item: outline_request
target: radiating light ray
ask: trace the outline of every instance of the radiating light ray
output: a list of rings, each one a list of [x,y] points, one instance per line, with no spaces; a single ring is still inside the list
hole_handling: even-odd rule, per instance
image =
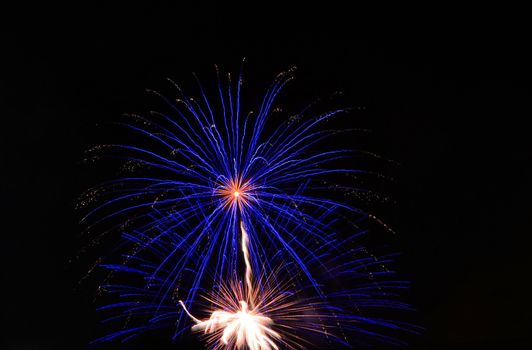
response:
[[[253,308],[254,302],[252,296],[253,295],[252,288],[252,270],[250,262],[248,246],[249,244],[249,237],[245,229],[242,220],[240,223],[242,240],[241,238],[242,251],[244,256],[245,266],[245,277],[248,294],[248,300],[251,304]]]

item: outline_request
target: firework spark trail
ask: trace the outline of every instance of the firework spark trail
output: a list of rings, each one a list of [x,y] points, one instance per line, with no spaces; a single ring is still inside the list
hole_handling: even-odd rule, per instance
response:
[[[248,296],[248,302],[250,302],[253,308],[253,301],[251,297],[252,293],[252,282],[251,280],[252,276],[252,272],[251,265],[249,259],[249,252],[248,247],[249,241],[249,237],[244,227],[243,221],[240,224],[241,230],[242,240],[241,238],[242,250],[243,254],[245,263],[245,277],[247,286]]]
[[[279,349],[273,339],[280,340],[282,335],[268,327],[273,324],[273,320],[257,312],[254,307],[257,292],[253,290],[252,279],[252,273],[248,249],[249,241],[249,236],[242,221],[240,222],[242,251],[245,262],[245,267],[246,293],[247,300],[239,300],[240,308],[237,312],[233,312],[226,310],[217,310],[213,311],[209,319],[204,321],[199,320],[191,314],[181,300],[179,302],[186,313],[196,324],[191,329],[197,331],[203,330],[205,334],[217,332],[223,329],[221,335],[220,342],[226,346],[230,344],[239,349],[245,346],[251,350],[264,350]],[[235,197],[238,197],[238,192],[235,192]]]

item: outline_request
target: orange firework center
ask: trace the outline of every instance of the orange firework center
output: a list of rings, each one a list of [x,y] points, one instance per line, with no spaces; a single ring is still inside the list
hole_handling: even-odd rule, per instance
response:
[[[252,189],[248,182],[236,181],[231,181],[221,186],[217,191],[218,195],[222,196],[222,197],[226,198],[228,205],[234,204],[243,205],[247,204],[249,198],[249,194]]]

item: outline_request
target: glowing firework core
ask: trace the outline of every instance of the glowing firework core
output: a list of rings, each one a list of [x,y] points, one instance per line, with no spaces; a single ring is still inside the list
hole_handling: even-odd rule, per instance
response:
[[[245,182],[238,178],[223,182],[221,186],[216,189],[216,193],[226,199],[226,206],[238,205],[239,207],[248,205],[251,198],[251,191],[253,190],[253,186],[249,182]]]

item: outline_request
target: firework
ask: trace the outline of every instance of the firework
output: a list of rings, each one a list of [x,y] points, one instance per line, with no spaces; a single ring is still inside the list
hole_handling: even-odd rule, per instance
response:
[[[278,93],[293,78],[290,70],[277,76],[257,110],[242,115],[240,96],[242,74],[234,85],[229,77],[225,82],[219,75],[216,101],[210,100],[199,82],[200,99],[188,98],[176,84],[178,98],[171,100],[157,93],[168,105],[168,113],[152,112],[150,118],[134,115],[120,125],[139,136],[137,144],[113,144],[96,147],[97,156],[122,159],[135,175],[108,182],[89,192],[100,203],[89,212],[84,220],[90,220],[89,230],[113,231],[117,229],[122,232],[123,261],[101,265],[117,275],[131,274],[140,277],[131,282],[103,284],[102,289],[119,296],[121,301],[103,306],[102,310],[120,310],[107,320],[138,320],[138,324],[101,338],[106,340],[118,337],[126,340],[154,328],[173,328],[174,340],[186,329],[188,308],[198,303],[198,292],[209,296],[211,315],[203,322],[193,316],[194,329],[200,329],[230,348],[243,345],[257,349],[275,348],[277,343],[290,344],[289,338],[305,332],[346,343],[348,333],[356,335],[357,340],[367,337],[394,343],[392,339],[374,328],[410,329],[407,325],[366,316],[366,310],[378,308],[407,309],[407,305],[394,300],[397,291],[406,287],[406,283],[391,279],[392,272],[384,267],[391,257],[377,258],[355,243],[365,231],[358,226],[361,221],[374,217],[347,204],[322,196],[324,192],[338,187],[345,191],[359,191],[352,176],[366,171],[334,167],[335,162],[353,156],[350,150],[317,150],[316,144],[337,132],[320,126],[331,118],[347,111],[340,109],[312,116],[308,109],[275,125],[268,125]],[[348,183],[340,186],[331,185],[331,177],[343,175]],[[245,265],[244,286],[237,279],[236,272]],[[256,286],[252,282],[252,271],[262,272]],[[266,300],[274,300],[277,307],[265,306]],[[237,237],[241,237],[242,258]],[[278,285],[285,285],[287,291],[280,291]]]
[[[242,238],[241,242],[245,265],[245,300],[238,300],[239,308],[235,310],[234,305],[225,305],[228,307],[213,311],[209,319],[204,321],[199,320],[190,314],[183,302],[179,301],[185,311],[196,323],[191,330],[204,330],[205,334],[216,333],[221,333],[220,341],[222,345],[232,348],[242,348],[246,346],[251,350],[262,350],[279,349],[275,342],[281,339],[281,335],[269,327],[273,324],[272,319],[263,315],[253,306],[257,304],[256,296],[258,292],[253,289],[251,265],[249,259],[249,237],[242,223],[241,224],[241,230]],[[237,285],[233,285],[231,289],[234,295],[223,295],[217,298],[218,302],[216,304],[220,305],[228,300],[232,300],[238,290]],[[235,191],[234,196],[239,198],[239,192]]]

